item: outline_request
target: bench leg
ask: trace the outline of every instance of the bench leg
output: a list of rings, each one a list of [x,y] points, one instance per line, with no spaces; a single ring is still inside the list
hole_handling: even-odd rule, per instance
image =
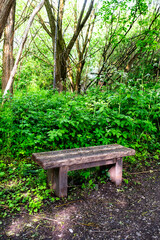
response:
[[[61,197],[66,197],[67,195],[68,179],[67,177],[68,167],[65,166],[63,167],[51,169],[50,168],[47,172],[48,184],[51,189],[55,190],[55,192],[56,196]]]
[[[117,160],[115,166],[111,167],[110,171],[109,169],[110,177],[111,181],[115,182],[116,186],[120,185],[122,182],[122,173],[123,163],[123,159],[121,158],[117,158]]]

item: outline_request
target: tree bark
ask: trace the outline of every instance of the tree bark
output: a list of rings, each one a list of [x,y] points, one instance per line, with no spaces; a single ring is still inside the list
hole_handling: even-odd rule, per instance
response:
[[[2,91],[4,91],[7,85],[10,75],[12,69],[14,64],[13,49],[14,30],[15,17],[15,1],[10,11],[9,18],[8,16],[7,24],[5,28],[4,35],[3,53],[3,67],[2,84]],[[11,87],[10,92],[13,93],[13,88],[12,89]]]
[[[76,76],[76,88],[75,89],[77,93],[80,93],[81,89],[81,83],[80,85],[81,81],[81,76],[83,68],[85,63],[85,59],[80,58],[82,59],[80,60],[79,58],[80,61],[77,66],[76,71],[77,69]]]
[[[71,65],[70,58],[68,58],[67,61],[67,72],[68,78],[70,82],[70,88],[71,92],[74,92],[75,88],[74,80],[72,66]]]
[[[3,31],[7,22],[8,17],[12,6],[15,1],[16,0],[0,0],[0,38],[1,38]]]

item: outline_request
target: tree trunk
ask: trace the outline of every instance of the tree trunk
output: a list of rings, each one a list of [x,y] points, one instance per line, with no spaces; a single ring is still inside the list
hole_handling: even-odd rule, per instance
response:
[[[75,86],[74,81],[73,72],[70,60],[70,58],[68,58],[67,61],[67,72],[68,78],[70,82],[70,88],[71,92],[74,92]]]
[[[7,22],[8,17],[13,3],[16,1],[14,0],[0,0],[0,38],[1,38],[3,31]]]
[[[10,75],[12,69],[14,64],[13,49],[14,30],[15,16],[15,3],[14,3],[10,11],[9,17],[8,18],[7,23],[4,34],[4,38],[3,53],[3,67],[2,84],[2,91],[4,91],[7,85]],[[10,92],[13,93],[13,88],[12,89],[11,87]]]
[[[57,70],[56,73],[57,71],[56,78],[56,87],[59,92],[65,91],[66,89],[66,85],[67,69],[67,60],[68,59],[64,58],[63,53],[64,49],[63,51],[60,47],[59,51],[57,48],[58,52],[56,60],[57,69],[55,70]]]
[[[81,80],[81,76],[82,72],[85,62],[85,60],[84,59],[80,59],[80,62],[78,63],[76,77],[76,89],[75,89],[77,93],[80,93],[81,89],[81,83],[80,85]]]
[[[62,74],[64,77],[66,70],[65,72],[66,65],[65,61],[62,65],[62,51],[59,45],[58,44],[57,53],[58,53],[56,57],[57,58],[53,60],[56,61],[56,67],[55,80],[56,86],[55,86],[58,91],[58,92],[62,92],[63,91],[63,87]]]

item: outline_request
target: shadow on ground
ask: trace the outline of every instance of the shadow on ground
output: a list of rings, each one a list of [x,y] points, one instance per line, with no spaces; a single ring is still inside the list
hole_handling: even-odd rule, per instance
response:
[[[30,215],[24,212],[18,215],[8,217],[0,220],[0,239],[5,240],[13,239],[14,240],[26,240],[30,239],[41,240],[39,239],[47,240],[51,239],[56,240],[60,239],[65,240],[77,239],[84,240],[98,239],[121,240],[141,240],[160,239],[160,172],[154,172],[145,174],[141,174],[134,176],[131,183],[127,185],[123,184],[122,188],[116,188],[113,183],[108,182],[104,185],[100,185],[98,190],[87,194],[87,192],[81,200],[69,201],[63,204],[57,203],[49,206],[40,213],[34,215]]]

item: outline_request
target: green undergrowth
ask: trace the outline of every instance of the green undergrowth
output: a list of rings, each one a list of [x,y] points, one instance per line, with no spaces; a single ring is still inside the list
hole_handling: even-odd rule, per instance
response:
[[[12,159],[0,159],[0,170],[1,168],[0,177],[0,217],[5,217],[16,212],[24,211],[28,211],[30,213],[34,213],[41,209],[48,204],[52,204],[60,199],[54,195],[54,191],[49,189],[47,185],[46,180],[47,176],[46,171],[39,167],[29,159],[24,159],[20,161],[10,160]],[[103,175],[99,176],[98,172],[101,170],[97,167],[97,172],[95,175],[95,168],[89,169],[85,171],[76,171],[68,173],[69,177],[69,181],[68,197],[62,200],[64,201],[77,199],[83,196],[83,191],[85,190],[89,191],[97,188],[97,183],[105,183],[108,179],[107,170],[103,170]],[[76,193],[77,189],[79,193]]]
[[[51,203],[55,201],[60,199],[59,198],[55,198],[52,191],[47,188],[46,179],[46,174],[44,170],[39,168],[33,163],[31,164],[28,160],[22,159],[24,160],[19,162],[12,160],[0,160],[0,170],[1,168],[0,177],[1,180],[0,185],[0,206],[1,212],[0,216],[6,216],[10,212],[20,211],[23,209],[27,209],[30,213],[38,211],[42,205],[44,200],[47,199]]]
[[[153,87],[152,86],[140,89],[135,86],[126,86],[120,83],[119,88],[113,91],[104,89],[94,88],[90,89],[87,94],[79,95],[68,93],[59,94],[44,90],[37,92],[17,92],[13,99],[7,100],[0,110],[0,153],[1,157],[0,166],[0,177],[1,181],[0,190],[0,207],[6,209],[19,211],[24,206],[29,212],[38,211],[45,201],[55,201],[54,194],[46,187],[46,173],[30,160],[32,152],[38,152],[81,147],[118,143],[136,150],[135,156],[125,158],[125,168],[130,171],[141,168],[153,166],[155,163],[159,163],[160,147],[160,87],[158,84]],[[101,182],[105,182],[107,171],[99,176],[97,168],[94,170],[76,171],[69,173],[70,177],[78,180],[84,189],[87,186],[94,187],[97,180]],[[23,160],[27,158],[29,156],[29,160]],[[4,159],[14,159],[8,161]]]

